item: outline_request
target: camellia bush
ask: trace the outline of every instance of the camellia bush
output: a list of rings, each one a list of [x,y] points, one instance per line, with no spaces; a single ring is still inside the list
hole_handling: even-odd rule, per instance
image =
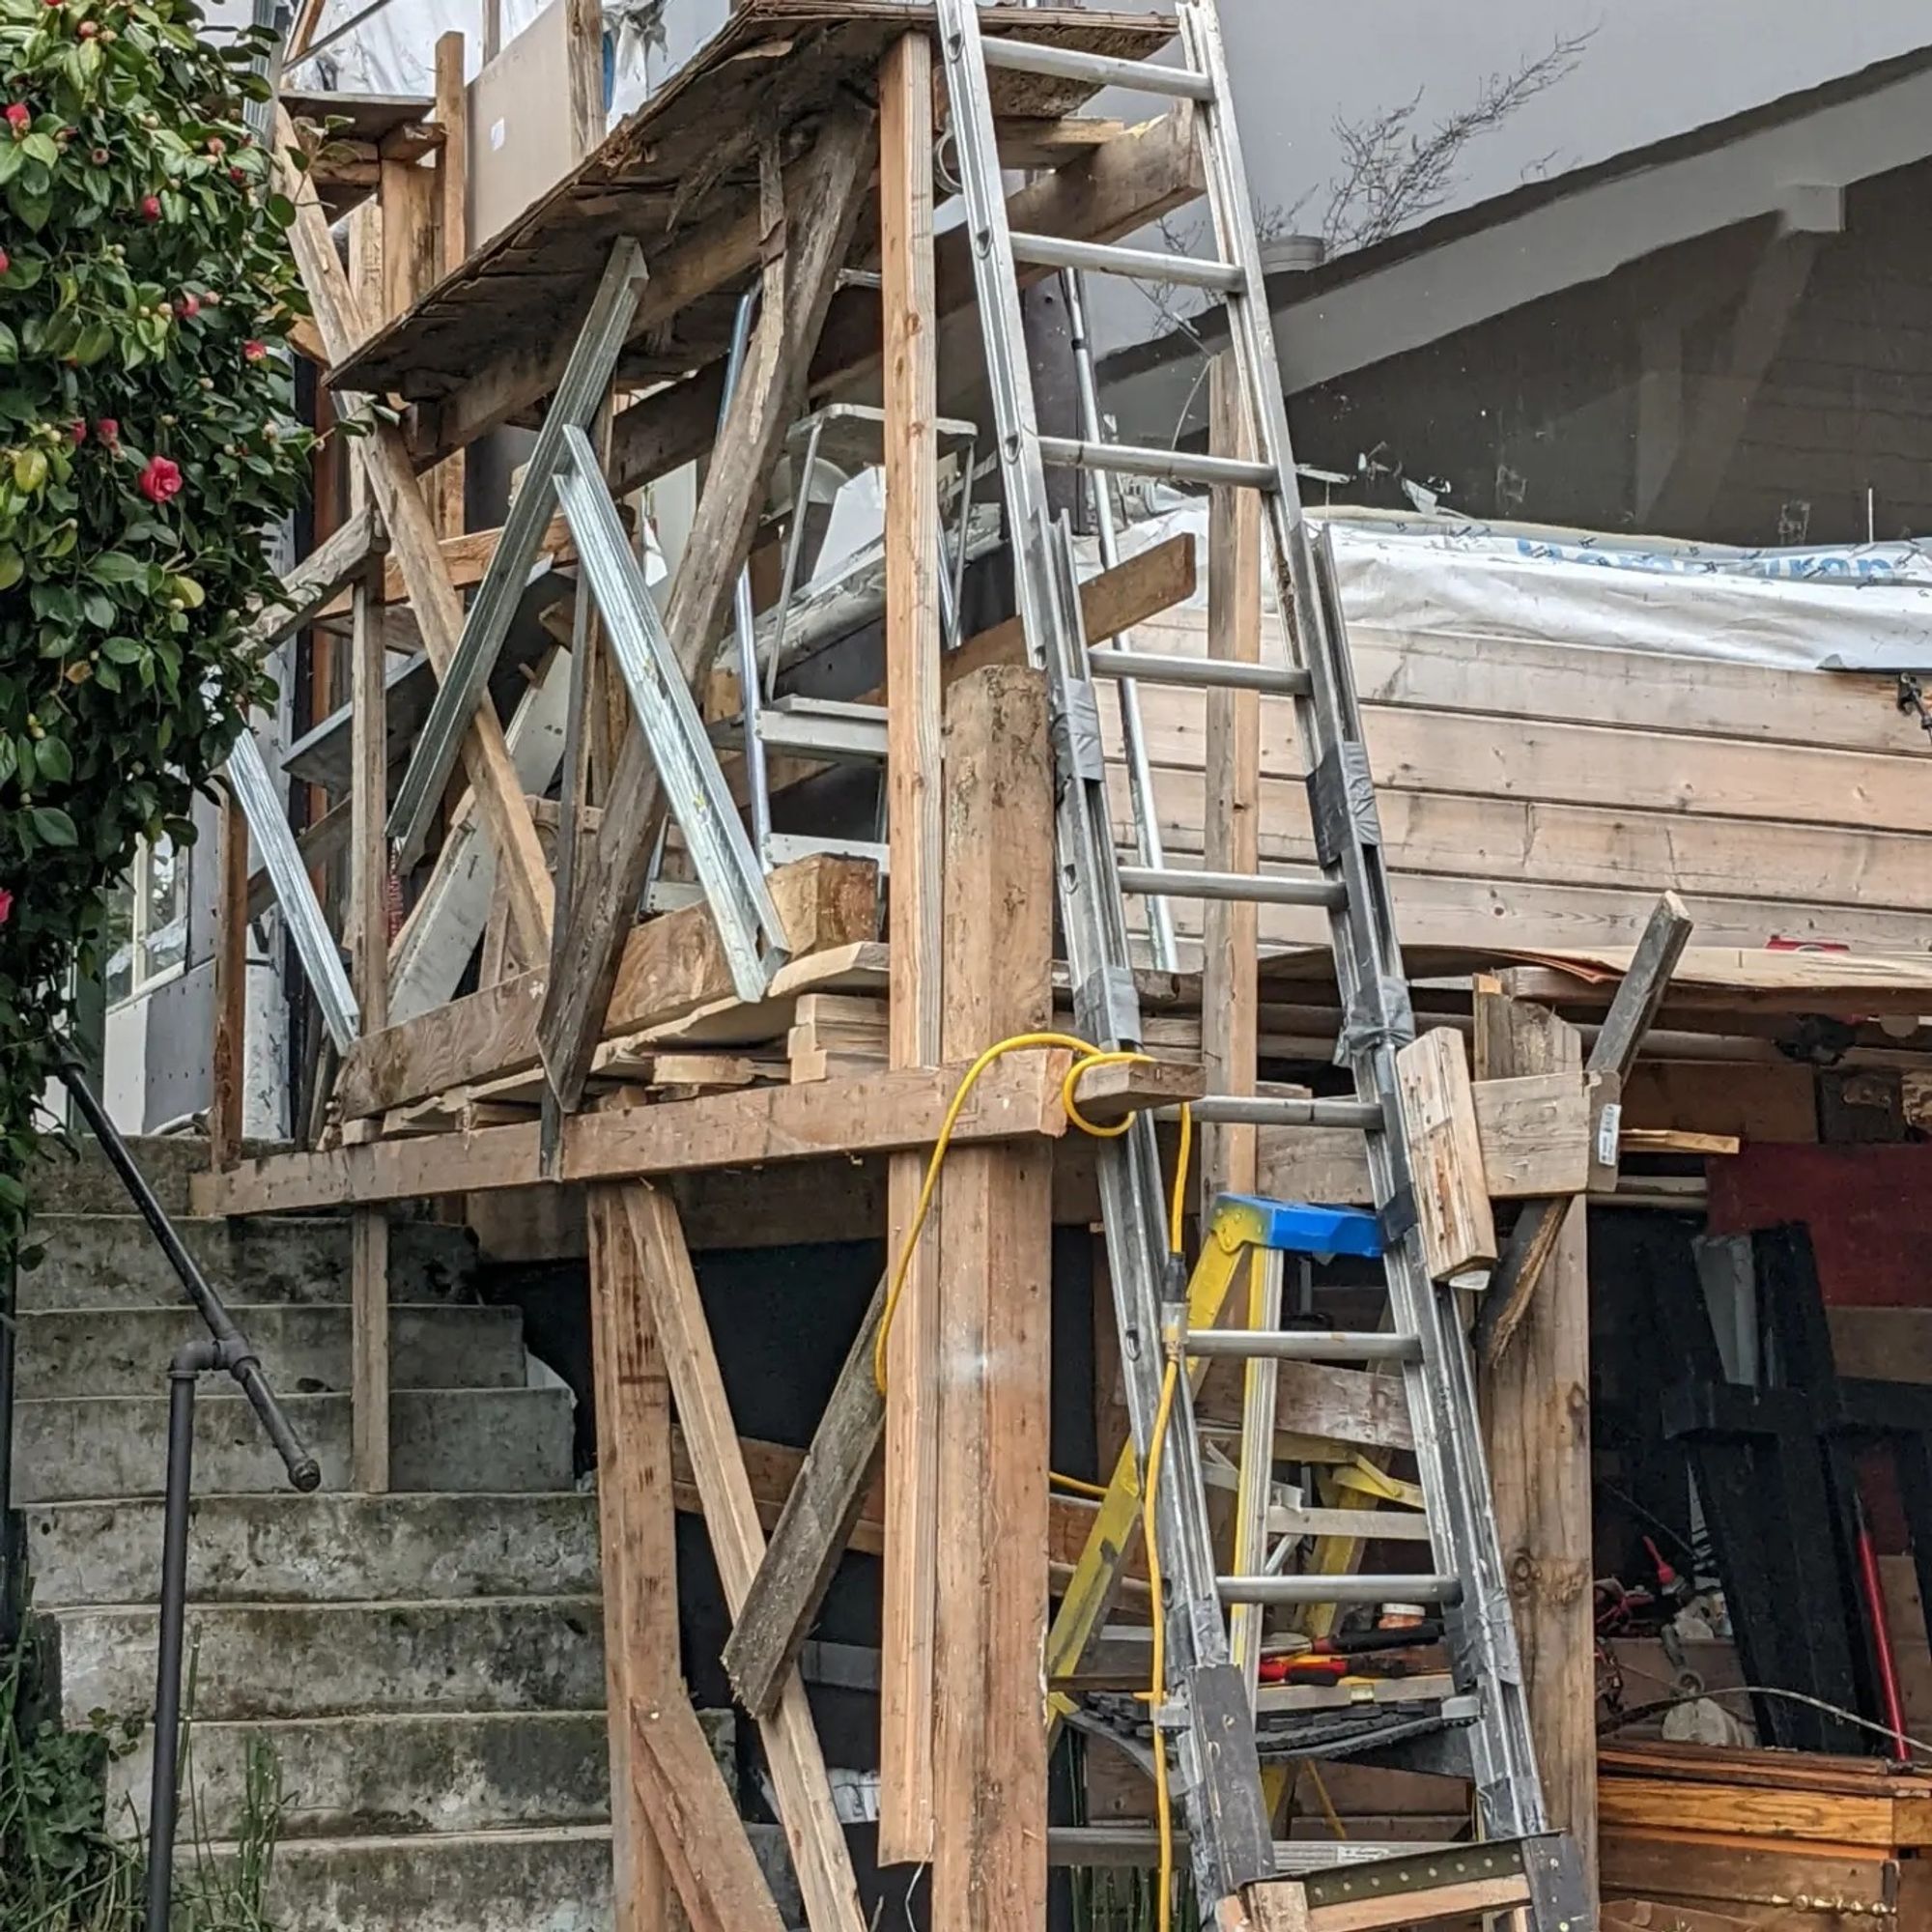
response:
[[[249,71],[253,33],[215,44],[189,0],[0,0],[0,1251],[19,1242],[39,1119],[75,971],[94,973],[111,888],[127,871],[141,837],[191,840],[190,795],[220,765],[253,703],[272,696],[244,640],[250,608],[274,586],[266,546],[299,496],[312,438],[293,420],[287,335],[306,306],[284,236],[294,211],[270,186],[270,158],[242,123],[243,103],[267,89]]]

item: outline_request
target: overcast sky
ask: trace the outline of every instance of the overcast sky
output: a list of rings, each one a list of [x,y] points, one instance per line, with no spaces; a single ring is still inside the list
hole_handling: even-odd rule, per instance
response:
[[[1486,75],[1514,71],[1562,37],[1591,36],[1572,74],[1466,152],[1460,200],[1504,191],[1543,166],[1553,172],[1655,140],[1903,52],[1932,38],[1932,14],[1921,0],[1858,0],[1850,8],[1782,0],[1357,0],[1353,6],[1327,10],[1295,0],[1222,0],[1222,16],[1241,109],[1242,134],[1257,202],[1290,203],[1306,188],[1319,190],[1309,210],[1318,215],[1338,158],[1332,128],[1338,117],[1355,122],[1422,90],[1421,126],[1451,113],[1479,93]]]

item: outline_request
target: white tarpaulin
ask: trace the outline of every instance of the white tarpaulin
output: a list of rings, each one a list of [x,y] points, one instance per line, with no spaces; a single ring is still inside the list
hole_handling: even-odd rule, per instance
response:
[[[434,46],[440,34],[460,30],[467,38],[467,76],[473,79],[482,63],[486,0],[392,0],[371,13],[369,0],[328,0],[310,43],[321,46],[342,27],[351,29],[315,59],[294,64],[284,81],[294,91],[326,84],[331,91],[428,97],[433,91]],[[724,24],[731,0],[602,0],[607,45],[607,91],[610,120],[613,122],[637,107]],[[552,0],[499,0],[501,41],[506,44],[528,26]]]
[[[1728,660],[1788,668],[1932,670],[1932,550],[1903,542],[1834,548],[1742,550],[1511,526],[1492,526],[1337,510],[1313,516],[1332,531],[1344,607],[1350,623],[1382,631],[1484,638],[1502,638]],[[1122,534],[1122,554],[1131,554],[1186,529],[1205,550],[1207,505],[1194,499],[1138,523]]]

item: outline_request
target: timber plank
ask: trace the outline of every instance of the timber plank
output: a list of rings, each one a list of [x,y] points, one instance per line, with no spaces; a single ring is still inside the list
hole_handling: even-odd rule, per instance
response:
[[[942,1066],[805,1085],[755,1088],[574,1118],[564,1128],[561,1178],[566,1182],[648,1177],[801,1160],[837,1159],[930,1144],[965,1068]],[[196,1212],[228,1216],[282,1212],[535,1185],[545,1178],[538,1167],[538,1123],[532,1122],[256,1158],[222,1174],[198,1174],[191,1184]],[[1065,1134],[1060,1090],[1068,1057],[1052,1052],[1010,1057],[982,1075],[961,1111],[953,1135],[958,1142]]]
[[[335,1092],[345,1119],[362,1118],[460,1086],[533,1068],[539,1064],[538,1023],[550,979],[546,969],[533,969],[435,1009],[356,1043],[345,1060]],[[696,905],[668,912],[630,932],[600,1037],[662,1028],[731,997],[731,978],[708,905]],[[817,854],[777,869],[768,882],[797,963],[825,951],[863,941],[877,927],[877,873],[871,863]]]
[[[740,1611],[766,1548],[699,1293],[674,1208],[668,1196],[645,1185],[625,1189],[625,1206],[676,1406],[704,1506],[704,1517],[726,1605],[734,1616]],[[774,1711],[760,1725],[767,1762],[812,1932],[866,1932],[855,1880],[802,1679],[794,1667]]]

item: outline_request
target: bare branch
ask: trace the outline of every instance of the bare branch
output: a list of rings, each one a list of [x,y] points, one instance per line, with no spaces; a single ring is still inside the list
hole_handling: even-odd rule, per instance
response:
[[[1593,27],[1581,33],[1555,39],[1548,49],[1508,73],[1492,73],[1483,81],[1473,100],[1422,133],[1414,126],[1424,99],[1421,90],[1405,101],[1356,122],[1337,121],[1334,131],[1342,149],[1343,168],[1332,181],[1321,233],[1330,254],[1369,245],[1426,216],[1447,201],[1456,184],[1463,154],[1471,142],[1493,130],[1524,105],[1573,73],[1597,30]]]

